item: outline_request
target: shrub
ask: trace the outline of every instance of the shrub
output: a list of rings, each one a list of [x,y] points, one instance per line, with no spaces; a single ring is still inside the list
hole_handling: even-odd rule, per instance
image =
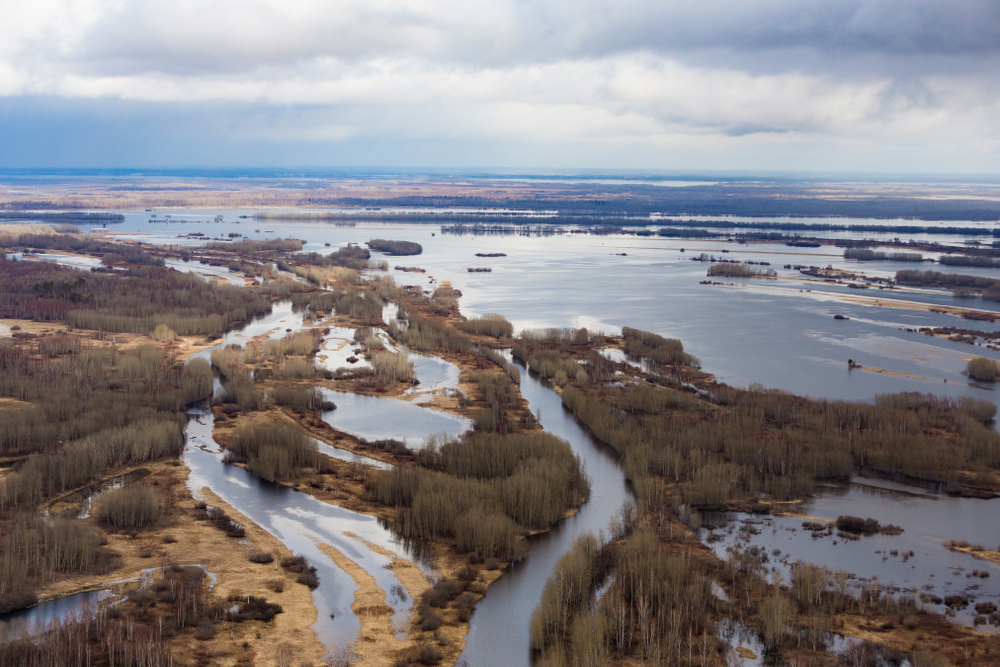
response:
[[[229,446],[230,452],[246,462],[249,470],[270,481],[283,480],[294,476],[300,467],[314,467],[317,461],[316,446],[300,429],[290,424],[284,423],[266,422],[239,427],[234,433]]]
[[[224,532],[228,537],[237,538],[242,538],[246,536],[245,528],[235,522],[222,510],[218,508],[213,507],[206,510],[206,518],[216,527]]]
[[[485,314],[480,317],[467,319],[459,324],[459,328],[468,333],[479,335],[487,335],[496,338],[510,338],[513,334],[513,325],[501,315],[497,314]]]
[[[195,634],[195,638],[202,641],[213,639],[216,636],[217,632],[215,625],[208,616],[204,616],[199,622]]]
[[[325,407],[326,402],[321,392],[316,387],[284,386],[278,386],[271,391],[271,398],[276,404],[300,411],[310,410],[329,409]]]
[[[476,598],[474,594],[470,592],[464,592],[455,600],[455,606],[458,621],[464,623],[469,622],[476,603]]]
[[[421,601],[426,605],[433,607],[443,607],[462,592],[462,585],[453,579],[447,578],[441,578],[428,590],[421,595]]]
[[[842,515],[837,518],[836,523],[837,528],[842,531],[855,534],[872,535],[882,532],[882,527],[879,522],[873,519],[865,519],[858,517],[846,515]]]
[[[272,553],[268,552],[264,552],[254,549],[248,555],[248,560],[253,563],[262,564],[270,563],[274,561],[274,557]]]
[[[164,342],[169,342],[174,340],[177,336],[177,334],[165,324],[161,324],[157,325],[154,331],[149,336],[154,340]]]
[[[315,568],[310,568],[310,569],[302,572],[296,577],[296,582],[307,586],[312,589],[319,587],[319,580],[315,572]]]
[[[430,666],[439,664],[443,658],[443,655],[439,649],[431,645],[423,645],[418,651],[416,655],[416,661],[423,665]]]
[[[998,365],[994,360],[982,357],[977,357],[970,360],[967,365],[967,374],[974,380],[985,382],[995,382],[998,375]]]
[[[420,609],[420,616],[419,626],[420,630],[425,632],[434,631],[440,628],[442,624],[442,621],[438,614],[430,607],[424,604]]]
[[[155,489],[147,484],[136,484],[108,492],[100,498],[95,514],[100,523],[119,529],[132,529],[146,527],[156,522],[160,515],[160,504],[158,495]]]

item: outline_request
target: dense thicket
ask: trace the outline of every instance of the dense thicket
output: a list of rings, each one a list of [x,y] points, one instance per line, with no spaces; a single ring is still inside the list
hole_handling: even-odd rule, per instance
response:
[[[980,422],[980,412],[968,404],[917,394],[878,395],[874,404],[808,400],[775,390],[716,387],[709,404],[677,391],[640,384],[583,391],[572,386],[563,390],[563,402],[601,439],[623,455],[626,473],[640,492],[649,485],[656,490],[655,478],[680,483],[684,501],[693,505],[718,505],[762,492],[778,499],[810,494],[817,478],[846,478],[855,465],[943,480],[954,479],[959,471],[991,469],[1000,465],[1000,436]]]
[[[372,249],[392,255],[417,255],[422,253],[422,246],[418,243],[406,241],[379,239],[373,239],[366,243]]]
[[[414,315],[410,315],[407,328],[402,329],[394,322],[390,324],[388,329],[390,336],[413,349],[424,351],[453,352],[462,352],[471,348],[471,343],[467,336],[437,321]]]
[[[497,314],[484,314],[484,316],[466,319],[458,324],[459,328],[467,333],[478,335],[485,335],[500,339],[501,338],[510,338],[513,334],[514,326],[501,315]]]
[[[439,444],[431,441],[418,455],[419,468],[398,467],[376,477],[371,486],[372,497],[378,501],[398,508],[394,527],[406,537],[429,540],[445,537],[454,538],[460,550],[508,560],[520,554],[522,547],[520,536],[525,528],[544,530],[559,520],[569,508],[578,506],[588,495],[589,487],[580,462],[566,443],[548,434],[535,432],[502,435],[477,434]]]
[[[349,244],[328,255],[323,255],[315,252],[296,255],[292,259],[301,264],[311,265],[323,267],[336,266],[359,270],[368,269],[368,263],[371,256],[369,250],[360,246]]]
[[[81,439],[71,441],[62,446],[30,457],[15,471],[4,478],[0,487],[0,507],[8,508],[16,506],[30,507],[58,494],[97,480],[116,467],[138,464],[179,454],[183,445],[181,417],[165,417],[134,422],[126,425],[106,428]]]
[[[569,665],[596,667],[608,664],[612,655],[629,656],[665,666],[698,664],[704,667],[715,664],[715,643],[709,634],[709,615],[715,605],[704,566],[687,555],[676,555],[652,531],[640,530],[622,540],[601,546],[590,534],[579,538],[571,551],[562,557],[546,583],[541,600],[531,617],[531,639],[533,648],[541,652],[541,664],[550,667]],[[599,601],[594,602],[594,591],[612,573],[611,583]]]
[[[945,265],[960,266],[968,266],[992,268],[1000,267],[1000,259],[982,256],[956,255],[943,255],[939,258],[938,262]]]
[[[700,363],[697,358],[684,352],[683,343],[677,339],[670,339],[651,333],[624,326],[622,332],[623,348],[627,355],[637,360],[643,360],[664,365],[680,364],[699,368]]]
[[[242,254],[251,253],[264,253],[297,252],[301,251],[304,244],[303,240],[295,239],[278,239],[252,240],[246,240],[231,242],[212,242],[205,244],[205,248]]]
[[[193,275],[153,266],[138,266],[115,275],[90,273],[41,262],[0,260],[0,318],[34,319],[46,321],[65,320],[72,326],[96,330],[147,334],[162,323],[180,335],[219,333],[271,311],[270,299],[257,291],[209,282]]]
[[[3,538],[0,548],[0,614],[33,604],[36,600],[34,588],[50,581],[60,572],[105,572],[111,563],[111,555],[101,548],[103,538],[88,526],[63,519],[48,521],[41,519],[33,509],[27,512],[15,514],[5,522]]]
[[[730,262],[713,264],[708,268],[707,277],[759,278],[772,278],[777,276],[776,270],[772,269],[757,268],[744,263],[731,263]]]
[[[159,497],[154,487],[147,484],[133,484],[120,489],[113,490],[103,494],[99,500],[95,514],[97,520],[108,526],[118,529],[136,529],[146,527],[158,521],[161,509]]]
[[[56,447],[61,442],[69,442],[106,429],[120,428],[142,421],[175,421],[175,412],[193,402],[210,396],[212,384],[211,372],[206,363],[197,360],[185,367],[176,366],[151,344],[123,352],[113,347],[89,347],[53,358],[35,355],[30,339],[9,340],[0,344],[0,394],[34,404],[5,409],[5,419],[0,420],[0,454],[8,456],[26,454]]]
[[[385,304],[378,296],[370,292],[363,293],[353,290],[344,293],[336,300],[335,309],[337,313],[359,320],[366,325],[383,325],[383,309]]]
[[[296,475],[299,468],[316,466],[316,444],[298,427],[287,423],[265,422],[240,427],[234,433],[228,447],[227,462],[244,462],[249,470],[270,481],[278,481],[288,479]]]

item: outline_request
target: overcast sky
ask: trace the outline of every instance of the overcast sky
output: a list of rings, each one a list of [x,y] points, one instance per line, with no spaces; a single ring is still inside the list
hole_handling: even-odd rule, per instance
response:
[[[217,0],[4,0],[0,35],[0,166],[362,166],[903,171],[1000,173],[1000,2],[996,0],[696,0]]]

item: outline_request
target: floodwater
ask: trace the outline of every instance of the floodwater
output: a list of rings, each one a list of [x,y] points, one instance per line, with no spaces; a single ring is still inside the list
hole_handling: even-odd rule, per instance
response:
[[[846,540],[834,531],[832,536],[813,538],[811,531],[803,528],[803,518],[746,515],[738,513],[707,517],[707,521],[722,521],[718,527],[701,529],[701,537],[720,558],[726,558],[728,548],[761,547],[769,557],[768,566],[780,573],[787,584],[790,580],[790,565],[797,561],[826,566],[853,575],[855,589],[865,581],[876,580],[881,587],[896,594],[916,592],[939,598],[955,595],[966,595],[971,599],[966,609],[950,610],[941,603],[927,602],[925,608],[940,613],[946,613],[959,623],[972,624],[975,604],[982,602],[1000,603],[1000,565],[946,549],[944,541],[965,541],[996,550],[1000,542],[1000,524],[994,520],[1000,501],[956,498],[934,493],[922,488],[856,476],[850,484],[821,487],[815,497],[794,508],[795,512],[832,522],[842,515],[876,519],[880,524],[900,526],[904,532],[896,536],[881,534]],[[995,631],[1000,629],[986,625],[983,629]]]
[[[406,441],[408,445],[420,447],[429,436],[443,434],[450,437],[459,435],[472,427],[471,421],[462,417],[424,407],[398,399],[368,396],[322,389],[324,397],[338,405],[336,410],[322,412],[322,419],[335,428],[367,440],[396,439]]]
[[[614,235],[562,234],[547,237],[442,235],[440,226],[365,221],[352,228],[298,220],[239,221],[238,215],[252,215],[254,211],[174,211],[174,218],[197,221],[181,225],[150,225],[145,211],[125,212],[126,221],[114,231],[147,242],[197,244],[197,239],[174,239],[178,232],[200,231],[214,237],[235,231],[253,238],[293,237],[306,240],[305,251],[328,252],[349,243],[363,243],[378,236],[422,243],[421,256],[389,257],[390,263],[425,268],[428,274],[387,271],[400,285],[414,284],[431,289],[430,279],[447,280],[464,294],[460,302],[464,314],[502,313],[519,328],[583,326],[612,333],[627,325],[683,340],[686,350],[700,358],[706,371],[737,387],[756,383],[818,398],[869,400],[880,392],[915,391],[953,396],[970,395],[1000,404],[1000,394],[989,387],[970,384],[962,372],[969,357],[979,355],[1000,359],[1000,352],[902,330],[933,326],[967,327],[987,331],[1000,330],[1000,323],[971,322],[952,315],[892,307],[894,300],[913,301],[925,308],[944,305],[1000,312],[1000,304],[979,300],[957,300],[948,292],[936,290],[860,290],[807,278],[785,264],[836,268],[887,276],[905,268],[978,275],[999,275],[997,271],[926,263],[845,261],[842,250],[830,247],[796,248],[774,244]],[[732,286],[702,285],[709,263],[689,261],[702,251],[729,260],[768,262],[779,274],[778,280],[718,280]],[[890,240],[896,236],[963,246],[965,238],[960,235],[818,232],[815,236]],[[846,224],[885,223],[881,221],[844,218],[835,222]],[[492,273],[468,273],[467,267],[490,266]],[[476,253],[507,253],[505,257],[477,258]],[[848,358],[867,368],[848,371]],[[977,227],[976,223],[954,222],[947,226]],[[220,213],[226,222],[210,222]],[[835,313],[851,319],[833,320]]]
[[[345,646],[357,638],[360,624],[351,607],[357,586],[352,578],[342,570],[319,548],[320,543],[331,545],[370,574],[387,594],[386,602],[392,606],[394,625],[401,631],[405,630],[412,604],[412,599],[401,600],[388,594],[399,581],[393,571],[385,568],[392,559],[367,545],[371,544],[419,564],[418,554],[412,552],[374,517],[350,511],[318,500],[307,494],[264,481],[241,468],[221,463],[223,450],[212,438],[212,421],[209,413],[192,416],[187,429],[188,444],[183,455],[184,462],[192,470],[187,484],[196,497],[205,486],[275,537],[296,554],[305,555],[316,570],[321,584],[312,595],[319,616],[312,627],[329,650]]]
[[[521,376],[521,391],[545,431],[566,440],[583,462],[591,483],[591,496],[578,513],[556,526],[552,531],[531,538],[527,556],[512,565],[497,582],[492,585],[473,613],[466,648],[458,662],[464,661],[477,667],[514,667],[531,665],[529,626],[531,613],[540,600],[545,583],[557,560],[571,548],[577,537],[588,532],[597,535],[607,528],[612,516],[632,497],[626,487],[624,475],[614,454],[591,438],[562,404],[559,396],[543,381],[525,371]]]

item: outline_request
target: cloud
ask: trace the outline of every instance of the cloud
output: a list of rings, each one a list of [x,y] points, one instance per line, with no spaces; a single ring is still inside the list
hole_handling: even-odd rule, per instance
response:
[[[10,6],[0,31],[0,96],[115,101],[176,108],[207,105],[231,115],[240,104],[272,109],[272,123],[255,123],[250,134],[272,141],[355,142],[396,137],[433,141],[492,141],[524,146],[559,147],[570,156],[573,142],[635,150],[635,144],[714,146],[765,136],[780,153],[796,143],[813,147],[858,142],[863,146],[910,147],[971,139],[991,151],[999,139],[995,117],[1000,101],[1000,7],[993,1],[784,0],[703,0],[697,4],[652,0],[486,0],[476,3],[452,0],[238,0],[147,2],[134,0],[39,0]]]

